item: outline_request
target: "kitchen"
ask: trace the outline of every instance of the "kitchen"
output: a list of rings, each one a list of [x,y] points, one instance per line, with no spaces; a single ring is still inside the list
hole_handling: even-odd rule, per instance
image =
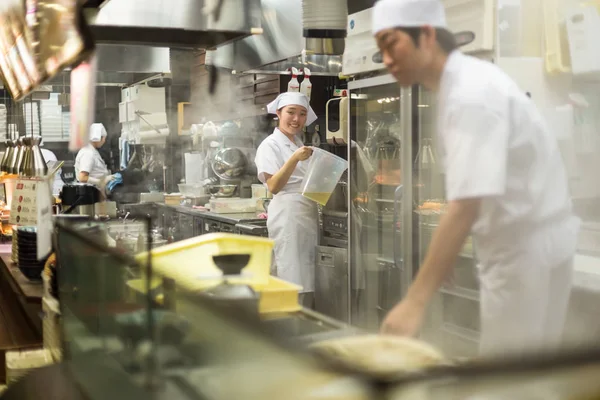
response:
[[[291,87],[295,75],[299,86],[311,82],[310,99],[319,120],[307,128],[302,138],[305,145],[319,147],[348,161],[348,166],[326,205],[319,208],[319,234],[316,265],[315,310],[317,314],[373,333],[413,279],[444,209],[444,188],[433,124],[436,106],[433,94],[421,88],[400,89],[375,56],[378,51],[370,30],[370,2],[337,2],[340,9],[331,11],[327,28],[347,31],[346,38],[303,38],[305,28],[322,29],[323,20],[301,20],[306,1],[261,1],[260,7],[246,13],[246,29],[204,30],[173,10],[171,19],[181,21],[181,26],[168,26],[151,13],[141,13],[133,1],[124,8],[113,1],[90,3],[85,11],[97,44],[98,71],[95,92],[95,113],[89,122],[103,122],[109,138],[100,152],[112,172],[146,168],[143,181],[114,187],[107,202],[98,202],[100,197],[67,190],[60,197],[63,210],[123,224],[125,232],[119,239],[126,249],[140,249],[138,238],[149,220],[150,244],[157,249],[213,233],[230,233],[259,238],[269,237],[266,224],[271,195],[257,179],[254,158],[258,146],[278,122],[266,113],[266,105]],[[593,178],[598,120],[593,111],[598,107],[596,88],[582,73],[583,61],[562,43],[550,40],[559,36],[559,22],[573,11],[567,0],[544,3],[524,1],[446,1],[449,24],[454,32],[475,32],[462,51],[496,62],[527,91],[554,126],[568,166],[575,207],[584,224],[575,266],[575,287],[569,317],[568,340],[575,344],[595,343],[600,326],[591,316],[600,290],[596,233],[598,186]],[[2,138],[12,141],[19,134],[40,136],[61,162],[62,181],[67,188],[73,184],[74,153],[68,151],[75,88],[72,71],[62,71],[19,104],[4,90],[6,122]],[[477,355],[479,336],[479,284],[476,274],[476,251],[469,240],[461,252],[453,279],[440,290],[421,337],[454,359],[471,358]],[[240,17],[236,1],[205,2],[218,27],[234,27]],[[6,201],[15,174],[4,162]],[[545,24],[526,24],[541,8],[546,14]],[[557,61],[547,54],[564,54]],[[587,14],[595,5],[583,6]],[[81,203],[80,197],[89,197],[88,203]],[[551,46],[563,46],[558,53]]]

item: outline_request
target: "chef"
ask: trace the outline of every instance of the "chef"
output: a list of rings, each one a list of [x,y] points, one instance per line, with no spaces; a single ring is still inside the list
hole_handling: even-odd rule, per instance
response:
[[[106,142],[107,133],[103,124],[99,123],[95,123],[91,125],[89,133],[89,144],[81,149],[76,156],[75,165],[76,176],[78,181],[84,183],[90,183],[100,188],[104,188],[107,182],[112,179],[105,163],[98,151]]]
[[[401,302],[390,311],[383,323],[382,332],[403,335],[416,335],[422,325],[426,308],[441,285],[451,273],[456,259],[468,235],[472,233],[479,265],[481,334],[480,349],[483,355],[546,349],[558,345],[561,339],[570,292],[573,264],[579,221],[573,214],[565,170],[556,140],[543,117],[527,95],[494,64],[462,54],[457,50],[453,35],[447,29],[444,6],[440,0],[381,0],[374,6],[373,29],[385,66],[402,86],[420,85],[437,94],[437,139],[445,171],[447,211],[441,219],[419,271]]]
[[[279,122],[273,133],[262,142],[257,150],[255,161],[259,180],[265,184],[268,189],[274,196],[269,205],[267,225],[270,238],[274,240],[274,260],[277,276],[285,280],[302,286],[301,304],[311,308],[314,299],[316,247],[318,243],[318,213],[316,203],[300,195],[300,187],[308,165],[308,159],[312,154],[312,149],[303,145],[301,138],[304,126],[313,123],[317,118],[309,103],[308,97],[302,93],[287,92],[281,94],[268,105],[268,112],[278,116]]]

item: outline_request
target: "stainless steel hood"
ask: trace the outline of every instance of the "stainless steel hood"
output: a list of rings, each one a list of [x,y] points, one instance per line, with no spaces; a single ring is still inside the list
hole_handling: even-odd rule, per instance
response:
[[[263,34],[249,37],[218,48],[214,55],[213,61],[214,65],[234,70],[239,73],[286,74],[286,70],[292,67],[301,68],[308,67],[313,75],[338,76],[342,70],[343,39],[342,47],[330,46],[332,41],[324,40],[320,41],[313,39],[308,40],[303,37],[302,12],[302,0],[261,0],[261,23]]]
[[[130,45],[118,45],[98,44],[96,48],[98,63],[97,86],[128,86],[152,77],[163,74],[167,74],[171,72],[170,58],[170,48]],[[56,86],[70,86],[70,70],[65,70],[44,84]]]
[[[260,0],[113,0],[101,2],[91,2],[99,6],[85,8],[86,15],[96,42],[101,43],[145,45],[159,47],[200,48],[211,48],[261,32],[260,27]]]

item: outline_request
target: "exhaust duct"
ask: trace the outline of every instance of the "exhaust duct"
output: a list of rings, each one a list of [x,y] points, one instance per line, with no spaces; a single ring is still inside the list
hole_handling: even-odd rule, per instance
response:
[[[311,75],[338,76],[342,69],[342,58],[346,35],[348,10],[346,0],[261,0],[261,23],[263,34],[250,37],[218,48],[214,56],[214,65],[234,70],[238,73],[287,74],[290,67],[311,69]]]

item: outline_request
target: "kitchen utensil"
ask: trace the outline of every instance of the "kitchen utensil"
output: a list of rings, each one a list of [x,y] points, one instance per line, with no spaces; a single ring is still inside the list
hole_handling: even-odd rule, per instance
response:
[[[232,197],[235,193],[238,186],[236,185],[212,185],[208,186],[209,193],[214,197],[222,198],[223,197]]]
[[[13,153],[15,150],[16,143],[15,142],[11,140],[7,140],[6,143],[6,149],[3,156],[2,160],[0,164],[0,171],[9,173],[8,172],[8,170],[10,162],[11,162]]]
[[[247,158],[241,150],[237,148],[225,148],[218,151],[215,155],[211,164],[214,173],[221,179],[231,179],[238,178],[244,175],[248,165]]]
[[[189,197],[200,197],[205,195],[206,194],[206,190],[203,184],[178,184],[178,188],[180,193],[184,196]]]
[[[217,255],[213,256],[213,262],[223,273],[224,278],[223,283],[215,287],[209,289],[202,292],[202,294],[212,299],[218,307],[228,309],[234,308],[240,310],[242,310],[248,314],[258,316],[259,304],[259,296],[250,286],[242,284],[232,284],[228,281],[227,276],[231,276],[240,275],[243,268],[245,268],[251,258],[250,254],[228,254],[224,255]]]
[[[28,136],[23,138],[23,144],[25,149],[22,161],[20,165],[20,173],[28,177],[39,177],[47,175],[48,169],[40,149],[39,145],[42,139],[40,136]]]
[[[313,152],[308,166],[307,171],[302,183],[301,190],[302,195],[322,205],[326,205],[330,197],[343,173],[347,168],[347,162],[343,159],[327,151],[317,148],[313,148]]]

